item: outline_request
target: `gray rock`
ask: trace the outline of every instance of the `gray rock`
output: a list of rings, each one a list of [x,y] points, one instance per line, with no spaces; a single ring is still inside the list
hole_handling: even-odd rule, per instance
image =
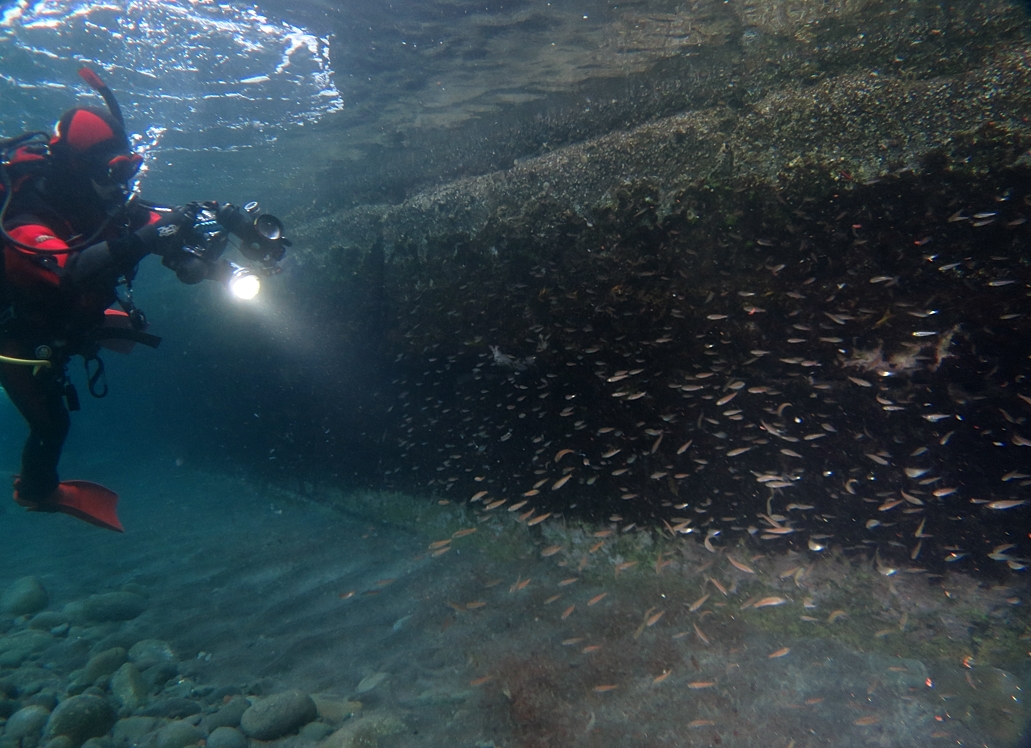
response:
[[[34,706],[41,706],[49,713],[57,706],[59,700],[55,692],[48,690],[42,690],[23,701],[23,707]]]
[[[168,643],[162,640],[152,639],[145,639],[137,642],[128,649],[128,658],[141,672],[155,665],[168,663],[173,664],[177,662],[176,654]]]
[[[49,631],[56,627],[63,625],[67,625],[68,619],[64,613],[56,611],[43,611],[33,616],[29,623],[30,628]]]
[[[66,736],[71,742],[71,748],[78,748],[89,738],[105,735],[115,723],[116,719],[114,711],[104,699],[93,695],[77,695],[69,698],[59,704],[50,715],[47,721],[43,738],[48,742],[59,736]]]
[[[247,738],[238,730],[232,727],[223,726],[217,728],[209,734],[206,744],[208,748],[246,748],[248,744]]]
[[[201,723],[201,728],[211,732],[220,727],[238,727],[244,712],[250,707],[250,702],[241,696],[232,699],[216,712],[205,717]]]
[[[90,658],[84,669],[84,678],[91,683],[95,682],[98,678],[106,677],[112,675],[122,664],[126,663],[127,655],[126,650],[120,647],[113,647],[97,654]]]
[[[187,722],[179,720],[171,722],[160,729],[157,734],[156,744],[157,748],[184,748],[198,744],[204,737],[203,733],[195,726]]]
[[[51,668],[23,664],[19,669],[11,671],[7,682],[14,687],[22,702],[21,706],[28,706],[27,699],[47,689],[60,690],[64,687],[63,678]],[[48,705],[48,711],[52,710],[56,703]],[[51,653],[47,652],[48,658]]]
[[[300,738],[307,742],[316,743],[326,738],[334,732],[335,728],[323,722],[310,722],[299,731]]]
[[[33,654],[40,652],[48,647],[54,639],[46,632],[29,629],[25,629],[6,636],[0,639],[0,667],[18,667]]]
[[[179,671],[176,663],[162,663],[141,671],[147,683],[152,691],[158,691],[170,681],[178,676]]]
[[[72,740],[69,737],[61,735],[49,740],[45,743],[44,748],[74,748]]]
[[[105,735],[106,736],[90,738],[83,744],[82,748],[112,748],[113,745],[111,739]]]
[[[199,713],[201,711],[201,707],[198,703],[188,699],[179,697],[163,698],[157,701],[141,712],[145,716],[165,717],[171,719],[179,719]]]
[[[140,738],[155,730],[162,724],[158,718],[139,716],[131,716],[117,721],[112,730],[113,741],[117,744],[133,744],[139,742]]]
[[[241,729],[247,736],[260,740],[273,740],[296,730],[317,717],[317,711],[314,701],[306,694],[295,690],[276,694],[258,701],[245,711],[241,718]]]
[[[146,701],[149,690],[145,681],[134,664],[126,662],[114,672],[110,680],[110,689],[117,701],[125,708],[133,711],[141,707]]]
[[[9,746],[17,748],[36,748],[40,741],[44,727],[50,714],[49,710],[39,706],[27,706],[12,714],[7,721],[0,739],[0,747],[5,748]]]
[[[87,598],[83,604],[83,614],[86,619],[100,622],[123,621],[132,620],[144,612],[147,606],[147,600],[142,596],[134,593],[121,591],[115,592],[95,594]]]
[[[0,612],[16,616],[32,614],[44,609],[49,603],[49,595],[39,578],[34,576],[27,576],[19,579],[6,588],[0,597]]]

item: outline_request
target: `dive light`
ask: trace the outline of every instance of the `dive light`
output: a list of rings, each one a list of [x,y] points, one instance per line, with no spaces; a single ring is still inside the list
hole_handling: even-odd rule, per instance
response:
[[[260,212],[257,202],[249,202],[241,208],[228,204],[220,206],[217,202],[191,203],[188,207],[194,211],[194,220],[189,239],[180,253],[163,259],[163,264],[174,270],[179,280],[187,284],[194,284],[204,280],[212,280],[225,286],[236,299],[253,299],[260,291],[261,277],[279,272],[278,262],[283,258],[290,243],[285,237],[283,224],[276,216]],[[246,258],[258,266],[252,267],[238,265],[221,258],[227,246],[229,232],[240,240],[239,249]]]

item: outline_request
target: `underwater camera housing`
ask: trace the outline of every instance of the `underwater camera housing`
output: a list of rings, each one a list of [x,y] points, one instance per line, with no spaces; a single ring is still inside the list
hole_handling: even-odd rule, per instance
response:
[[[252,201],[239,208],[229,203],[220,205],[215,201],[201,203],[191,203],[186,207],[194,212],[194,222],[182,251],[164,259],[162,263],[174,271],[181,282],[192,285],[205,280],[212,280],[223,284],[238,298],[252,299],[260,288],[260,277],[273,275],[281,270],[278,265],[291,243],[285,238],[283,224],[277,217],[260,211],[258,203]],[[222,255],[228,246],[230,233],[238,238],[240,251],[253,265],[241,266],[223,259]]]

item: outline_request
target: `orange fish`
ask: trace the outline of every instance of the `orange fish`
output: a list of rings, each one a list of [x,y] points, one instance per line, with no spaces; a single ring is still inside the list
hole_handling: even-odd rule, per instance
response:
[[[566,484],[571,478],[572,474],[571,473],[562,477],[555,481],[551,488],[552,491],[557,490]]]

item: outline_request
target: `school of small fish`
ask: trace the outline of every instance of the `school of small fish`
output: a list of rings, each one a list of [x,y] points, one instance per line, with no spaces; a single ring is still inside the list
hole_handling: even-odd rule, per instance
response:
[[[1031,511],[1031,377],[1026,375],[1031,330],[1027,308],[1031,281],[1014,248],[1031,230],[1020,218],[1024,201],[1009,197],[992,208],[1000,220],[976,227],[977,205],[941,215],[932,232],[922,228],[890,259],[873,250],[887,236],[870,220],[843,213],[820,219],[796,208],[796,230],[761,242],[740,273],[700,278],[689,253],[679,266],[611,266],[609,276],[580,277],[575,267],[556,260],[527,268],[513,279],[502,272],[474,297],[468,280],[445,295],[410,299],[404,336],[414,343],[434,312],[454,322],[451,337],[399,358],[386,432],[394,447],[383,471],[386,486],[433,492],[490,511],[509,510],[530,527],[574,517],[607,522],[619,533],[653,530],[695,538],[712,552],[745,536],[754,548],[789,547],[814,554],[836,546],[938,571],[957,562],[971,569],[998,564],[1022,572],[1031,558],[1027,536],[1013,530]],[[492,308],[517,310],[517,319],[481,316],[472,299],[488,298]],[[836,252],[868,258],[866,266],[829,262]],[[745,253],[744,237],[725,236],[728,255]]]

